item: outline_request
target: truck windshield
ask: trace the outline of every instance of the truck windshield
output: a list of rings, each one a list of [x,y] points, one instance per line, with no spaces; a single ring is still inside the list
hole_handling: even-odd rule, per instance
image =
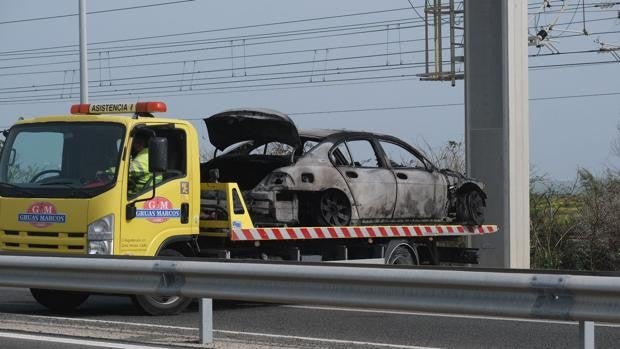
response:
[[[12,128],[5,142],[0,161],[0,196],[15,197],[93,197],[111,188],[116,182],[118,167],[123,147],[125,128],[122,124],[110,123],[58,123],[19,124]]]

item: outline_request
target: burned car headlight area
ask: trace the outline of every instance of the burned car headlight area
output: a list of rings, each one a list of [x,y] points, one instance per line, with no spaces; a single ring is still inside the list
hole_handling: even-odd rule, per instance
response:
[[[213,159],[201,165],[201,176],[206,179],[205,173],[218,168],[221,182],[234,182],[238,184],[247,203],[254,224],[260,226],[328,226],[418,222],[452,222],[461,224],[476,225],[483,223],[486,200],[483,184],[454,171],[439,169],[414,147],[396,137],[368,132],[341,130],[314,130],[298,131],[292,120],[286,115],[277,111],[262,109],[231,109],[205,119],[210,141],[217,150]]]

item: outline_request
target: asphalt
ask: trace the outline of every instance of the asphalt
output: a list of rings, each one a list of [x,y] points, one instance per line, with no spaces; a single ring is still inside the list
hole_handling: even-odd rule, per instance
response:
[[[233,302],[215,302],[213,318],[217,348],[440,348],[564,348],[577,347],[579,339],[578,324],[572,323],[474,317],[458,317],[398,312],[370,311]],[[54,335],[127,343],[136,343],[168,347],[198,347],[198,319],[197,304],[192,305],[189,310],[177,316],[157,317],[142,315],[126,297],[108,296],[93,296],[78,310],[72,314],[56,315],[35,303],[30,296],[27,290],[0,288],[0,331]],[[620,326],[600,324],[596,326],[596,348],[618,348],[620,341]],[[10,348],[4,338],[0,338],[1,348]]]

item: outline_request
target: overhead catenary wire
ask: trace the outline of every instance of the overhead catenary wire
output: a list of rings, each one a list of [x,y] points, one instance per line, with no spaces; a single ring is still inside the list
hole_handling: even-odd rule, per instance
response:
[[[357,13],[318,17],[285,21],[239,26],[212,29],[199,31],[185,32],[152,36],[145,36],[133,38],[111,40],[105,41],[93,42],[88,46],[95,46],[110,43],[117,43],[131,41],[136,41],[167,37],[184,36],[233,30],[242,29],[247,29],[270,26],[323,20],[366,15],[410,10],[412,7],[404,7],[384,10],[360,12]],[[62,45],[43,48],[36,48],[11,51],[4,51],[0,52],[0,56],[10,54],[29,52],[39,50],[59,48],[75,48],[77,51],[77,45]],[[248,37],[240,36],[230,37],[222,38],[222,40],[240,40]],[[93,47],[94,50],[114,50],[109,47],[101,48]],[[596,19],[596,21],[601,20],[606,20],[617,19],[617,17],[610,17],[602,19]],[[558,23],[554,25],[572,24],[571,22],[565,23]],[[137,48],[133,45],[125,48]],[[421,22],[423,22],[423,18],[420,16]],[[413,9],[423,8],[421,6]],[[149,44],[155,46],[158,44]]]
[[[153,85],[157,84],[178,82],[178,80],[159,80],[139,81],[149,79],[179,76],[182,78],[187,72],[171,73],[140,76],[133,76],[118,78],[114,88],[117,90],[123,86],[136,86],[142,84],[149,84]],[[311,64],[332,61],[339,61],[369,58],[383,57],[384,53],[371,55],[342,57],[319,60],[308,60],[273,64],[250,66],[245,66],[244,69],[254,69],[280,67],[282,66]],[[226,83],[238,83],[252,81],[260,81],[257,79],[249,80],[250,77],[264,76],[263,80],[272,80],[276,78],[284,79],[285,78],[298,77],[293,74],[304,74],[310,72],[310,70],[295,70],[297,71],[274,72],[246,75],[243,80],[238,79],[235,81],[226,81]],[[56,91],[60,89],[64,89],[66,85],[73,85],[78,84],[75,82],[67,83],[63,82],[63,84],[50,84],[49,89],[42,86],[3,88],[6,92],[0,92],[0,95],[25,93],[29,92]],[[380,67],[384,65],[368,65],[364,66],[342,67],[320,70],[312,69],[312,72],[320,76],[339,74],[348,74],[356,69],[364,69]],[[210,73],[218,73],[230,71],[230,68],[217,69],[197,71],[192,71],[192,84],[200,85],[202,81],[209,80],[223,79],[223,76],[211,77],[199,77],[202,75]],[[534,65],[529,68],[537,69],[571,67],[598,64],[606,64],[617,63],[617,61],[597,61],[593,62],[567,63],[558,64]],[[421,62],[393,66],[399,69],[424,64]],[[598,50],[588,50],[584,51],[567,52],[563,54],[572,54],[598,52]],[[413,53],[419,53],[423,51],[405,51],[404,54]],[[120,81],[131,81],[131,83],[118,83]],[[94,81],[93,85],[101,81]],[[55,88],[51,86],[60,86]]]
[[[217,84],[238,84],[233,89],[246,89],[263,88],[260,86],[243,86],[244,82],[241,78],[236,80],[238,81],[216,82],[220,77],[206,76],[206,74],[213,74],[219,72],[231,71],[231,69],[208,69],[203,71],[189,68],[191,69],[187,71],[184,70],[179,73],[169,71],[165,74],[137,74],[133,76],[129,76],[114,80],[116,88],[124,86],[129,87],[127,90],[132,93],[138,92],[140,87],[148,84],[162,86],[162,85],[171,84],[180,81],[171,78],[178,77],[183,81],[183,77],[191,71],[192,77],[186,81],[190,81],[189,86],[196,82],[196,83],[205,82],[210,80]],[[167,64],[181,64],[185,65],[189,62],[199,62],[203,59],[174,59],[171,55],[175,53],[192,52],[195,51],[186,51],[182,49],[177,49],[179,50],[159,52],[163,59],[162,59],[157,62],[146,62],[142,60],[141,64],[134,64],[130,63],[124,64],[117,64],[113,65],[109,64],[105,69],[110,69],[110,77],[112,69],[117,69],[143,66],[143,67]],[[13,88],[12,94],[21,94],[22,98],[26,98],[24,92],[32,92],[46,88],[44,85],[48,85],[47,87],[59,86],[59,88],[67,88],[70,86],[76,86],[77,82],[67,82],[63,83],[45,84],[25,84],[18,87],[16,92],[16,86],[8,86],[0,89],[0,96],[3,91],[8,91]],[[265,80],[277,80],[278,78],[285,79],[291,79],[302,75],[308,71],[303,68],[298,69],[290,69],[290,71],[282,72],[277,72],[273,70],[269,72],[250,74],[245,80],[246,84],[251,78],[253,81],[257,81],[256,76],[264,77]],[[566,65],[562,64],[550,65],[544,65],[532,66],[533,69],[551,69],[576,67],[588,65],[606,64],[615,63],[613,62],[593,61],[595,62],[582,62],[582,64]],[[127,60],[131,58],[137,58],[147,56],[157,56],[150,53],[146,53],[136,52],[136,54],[130,55],[111,57],[108,54],[103,60],[120,62],[122,60]],[[269,52],[264,52],[245,54],[245,48],[253,43],[244,42],[244,44],[232,44],[226,47],[243,47],[244,49],[243,60],[255,57],[269,56]],[[137,43],[136,41],[134,52],[144,48],[146,49],[149,45],[164,47],[164,45],[171,45],[168,47],[177,47],[182,48],[180,43],[175,46],[171,46],[175,43]],[[233,54],[229,56],[215,57],[212,56],[204,61],[228,60],[232,60],[238,57]],[[384,45],[387,43],[371,42],[370,43],[350,46],[365,47],[363,46],[370,47],[372,45]],[[63,67],[66,69],[58,69],[52,72],[55,73],[61,73],[65,74],[75,68],[69,67]],[[190,46],[192,41],[195,43],[199,41],[205,42],[214,39],[191,40],[183,40]],[[319,50],[322,48],[305,48],[307,49],[295,50],[301,52],[307,52]],[[244,63],[241,69],[251,69],[259,65],[253,64],[247,65]],[[322,62],[326,63],[329,61],[313,59],[312,61],[306,61],[307,64],[313,63],[314,64]],[[123,48],[119,45],[108,45],[107,48],[114,47],[120,48],[122,50],[129,50],[128,46]],[[396,54],[403,53],[408,53],[421,52],[418,50],[412,50],[410,49],[404,52],[399,52]],[[267,65],[261,68],[260,65],[258,69],[281,67],[280,65],[269,66]],[[29,75],[41,74],[46,73],[41,71],[35,72],[28,72]],[[349,55],[346,57],[350,57],[351,61],[355,59],[363,59],[353,55]],[[413,40],[398,40],[399,44],[409,42],[413,42]],[[563,55],[576,54],[580,52],[562,52]],[[411,7],[406,7],[399,10],[407,10],[411,13]],[[354,67],[347,66],[340,69],[349,69],[350,72]],[[384,57],[385,53],[374,55],[374,57]],[[334,49],[330,48],[330,57],[333,57],[333,51]],[[226,30],[231,28],[220,28],[212,30]],[[595,52],[595,50],[583,50],[589,53]],[[378,76],[375,78],[385,80],[387,79],[383,77]],[[74,64],[78,61],[67,62],[66,64]],[[544,57],[549,55],[544,54],[537,57]],[[20,76],[7,74],[2,76]],[[326,69],[323,74],[330,74]],[[271,88],[275,86],[265,86],[264,88]],[[277,51],[272,51],[272,54],[278,54]],[[95,59],[93,60],[101,62],[101,59]],[[284,63],[296,64],[294,63],[285,61]],[[121,91],[117,91],[119,96],[121,95]],[[219,39],[226,38],[230,38],[228,37],[224,36]],[[234,76],[234,63],[232,69]],[[347,58],[340,57],[343,61]],[[99,54],[96,50],[93,54]],[[102,78],[101,78],[96,82],[101,82]],[[101,69],[101,67],[95,68],[90,69]],[[355,15],[353,14],[346,14],[346,16],[351,15]],[[286,51],[281,51],[284,55]],[[386,69],[385,71],[393,70],[391,69]],[[115,90],[111,86],[110,90]],[[49,91],[54,91],[53,89],[49,89]],[[392,10],[384,10],[388,12]],[[332,18],[335,16],[327,16]],[[236,29],[240,27],[232,27]],[[311,29],[303,29],[308,31]],[[135,83],[131,83],[132,79]],[[130,87],[134,87],[133,91]],[[232,36],[235,37],[242,37],[240,36]],[[200,74],[204,75],[201,78]],[[135,39],[134,37],[129,40]],[[415,23],[412,20],[411,23]],[[389,39],[387,44],[389,45]],[[182,81],[179,83],[183,84]],[[385,30],[384,28],[380,30]]]
[[[405,78],[417,78],[419,74],[399,74],[396,75],[369,76],[330,80],[324,82],[308,81],[284,82],[223,87],[212,87],[194,88],[193,91],[220,91],[257,90],[265,90],[277,87],[282,87],[286,86],[286,88],[304,86],[321,86],[319,85],[327,86],[331,83],[346,82],[369,81],[377,81],[382,79]],[[93,96],[104,97],[131,96],[151,95],[144,90],[138,88],[128,92],[107,91],[93,92]],[[6,99],[0,100],[1,105],[14,102],[33,102],[51,100],[62,100],[57,97],[47,96],[38,96],[40,97],[16,98]],[[153,93],[173,93],[176,95],[183,95],[184,93],[178,91],[178,85],[161,87],[158,91],[153,91]],[[587,65],[587,63],[582,63],[578,64],[551,65],[543,66],[538,66],[534,68],[564,68],[575,67],[581,65]],[[617,61],[603,61],[599,62],[591,62],[591,64],[602,64],[617,63]]]
[[[78,82],[62,83],[57,83],[28,85],[4,87],[0,87],[0,95],[5,90],[10,90],[10,93],[14,93],[46,90],[47,87],[60,86],[66,86],[70,84],[79,84]],[[594,49],[590,50],[570,51],[557,53],[539,54],[530,54],[529,57],[539,57],[578,54],[600,53],[600,49]],[[181,61],[174,61],[139,64],[133,64],[121,66],[111,66],[111,68],[122,68],[143,66],[171,64],[180,64],[188,61],[185,60]],[[305,52],[310,52],[313,50],[299,50],[279,52],[272,52],[254,55],[249,55],[246,57],[265,56]],[[349,48],[370,46],[384,44],[382,43],[369,43],[371,44],[350,45],[325,48],[329,50],[334,50],[340,48]],[[233,58],[229,56],[223,57],[216,57],[198,60],[193,60],[193,62],[200,62],[220,60],[227,60]],[[151,77],[134,77],[117,78],[116,81],[129,80],[137,80]],[[192,74],[212,72],[220,72],[229,70],[228,68],[219,70],[205,71],[192,71]],[[300,73],[305,71],[298,71],[292,72],[288,72],[280,73],[256,74],[250,74],[253,76],[262,75]],[[406,51],[403,53],[421,53],[425,51],[417,50],[415,51]],[[101,82],[101,80],[91,82],[91,86],[95,86]],[[173,73],[165,76],[183,75],[186,73]],[[347,69],[351,69],[351,67],[342,67],[337,69],[343,71]],[[243,69],[252,69],[258,67],[246,66]],[[317,62],[328,62],[325,60],[318,60]],[[122,86],[123,84],[116,83],[115,86]],[[91,68],[92,71],[100,68]],[[323,71],[333,70],[336,68],[324,70]],[[532,66],[533,69],[539,66]],[[162,82],[172,82],[170,81],[159,81]],[[350,57],[353,59],[358,57]]]
[[[262,27],[282,25],[325,20],[330,19],[338,19],[348,17],[362,16],[372,14],[376,14],[410,10],[409,6],[403,8],[399,8],[383,10],[359,12],[356,13],[317,17],[302,19],[247,25],[222,28],[218,28],[196,31],[157,35],[145,36],[130,38],[91,42],[90,45],[95,46],[106,44],[137,41],[182,36],[211,33],[244,29],[253,29]],[[9,51],[0,51],[0,55],[13,53],[28,52],[47,49],[68,48],[77,48],[78,46],[74,44],[69,45],[62,45],[39,48],[34,48]]]
[[[411,109],[430,108],[449,107],[464,106],[464,102],[457,102],[453,103],[442,103],[415,105],[403,106],[381,107],[357,108],[353,108],[329,110],[302,112],[293,112],[287,114],[290,116],[303,116],[310,115],[333,114],[343,113],[360,112],[383,111],[402,110]],[[620,91],[615,92],[606,92],[586,94],[564,95],[537,97],[528,98],[531,101],[540,101],[557,100],[581,98],[600,97],[616,96],[620,95]]]
[[[178,53],[183,53],[199,51],[211,50],[215,48],[206,47],[208,48],[200,48],[192,49],[157,52],[152,52],[113,57],[111,59],[115,60],[129,58],[167,54]],[[10,69],[26,67],[42,66],[64,64],[69,64],[78,63],[78,60],[73,60],[69,61],[51,62],[46,63],[26,64],[7,66],[0,66],[0,69]],[[237,41],[240,39],[223,38],[219,38],[214,41],[209,43],[216,43],[220,44],[232,41]],[[311,33],[318,33],[331,32],[333,28],[326,28],[322,29],[318,29]],[[362,34],[372,32],[381,32],[386,30],[384,29],[377,29],[370,31],[366,31],[359,33],[356,32],[352,34]],[[384,27],[386,23],[376,25],[374,24],[363,28]],[[403,26],[402,29],[408,29],[420,27],[419,25],[411,25],[407,26]],[[399,22],[402,23],[409,24],[412,22]],[[352,35],[349,32],[345,34]],[[219,49],[223,47],[215,47]],[[230,48],[230,45],[225,46]],[[288,34],[282,34],[287,36]],[[152,49],[150,46],[148,49]]]
[[[388,71],[408,69],[423,66],[422,62],[385,66],[385,64],[348,67],[344,68],[334,68],[314,69],[266,73],[246,75],[241,77],[224,77],[220,76],[199,78],[195,76],[192,81],[186,83],[191,86],[196,86],[205,85],[205,81],[220,80],[211,83],[216,84],[262,81],[280,79],[319,77],[332,76],[332,75],[341,76],[349,74],[382,71]],[[130,82],[122,83],[117,83],[113,86],[115,91],[120,91],[122,87],[146,85],[153,86],[159,84],[184,84],[182,73],[180,74],[172,74],[168,76],[181,76],[181,78],[169,80],[147,81],[138,81],[149,78],[145,77],[124,80]],[[19,91],[11,90],[0,93],[2,95],[30,92],[59,91],[59,87],[53,88],[45,88]],[[88,85],[95,89],[106,89],[111,86],[106,86],[98,85],[99,81],[93,81]],[[63,86],[69,84],[56,84],[56,86]],[[72,83],[72,85],[78,85],[77,81]]]
[[[113,12],[133,10],[146,8],[151,7],[170,5],[182,3],[191,2],[195,0],[178,0],[169,2],[152,4],[142,5],[120,8],[111,9],[87,12],[87,15],[99,14]],[[76,13],[72,13],[60,15],[48,16],[33,18],[26,18],[3,21],[0,21],[0,25],[20,23],[45,20],[65,18],[72,17],[76,17],[80,14]]]

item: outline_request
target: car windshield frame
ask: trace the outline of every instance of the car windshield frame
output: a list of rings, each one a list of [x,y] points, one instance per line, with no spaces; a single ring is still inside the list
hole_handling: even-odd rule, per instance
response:
[[[12,127],[6,139],[0,158],[0,196],[14,197],[67,198],[88,198],[96,196],[111,189],[117,183],[120,161],[125,148],[126,128],[123,123],[113,122],[89,122],[47,122],[18,124]]]

